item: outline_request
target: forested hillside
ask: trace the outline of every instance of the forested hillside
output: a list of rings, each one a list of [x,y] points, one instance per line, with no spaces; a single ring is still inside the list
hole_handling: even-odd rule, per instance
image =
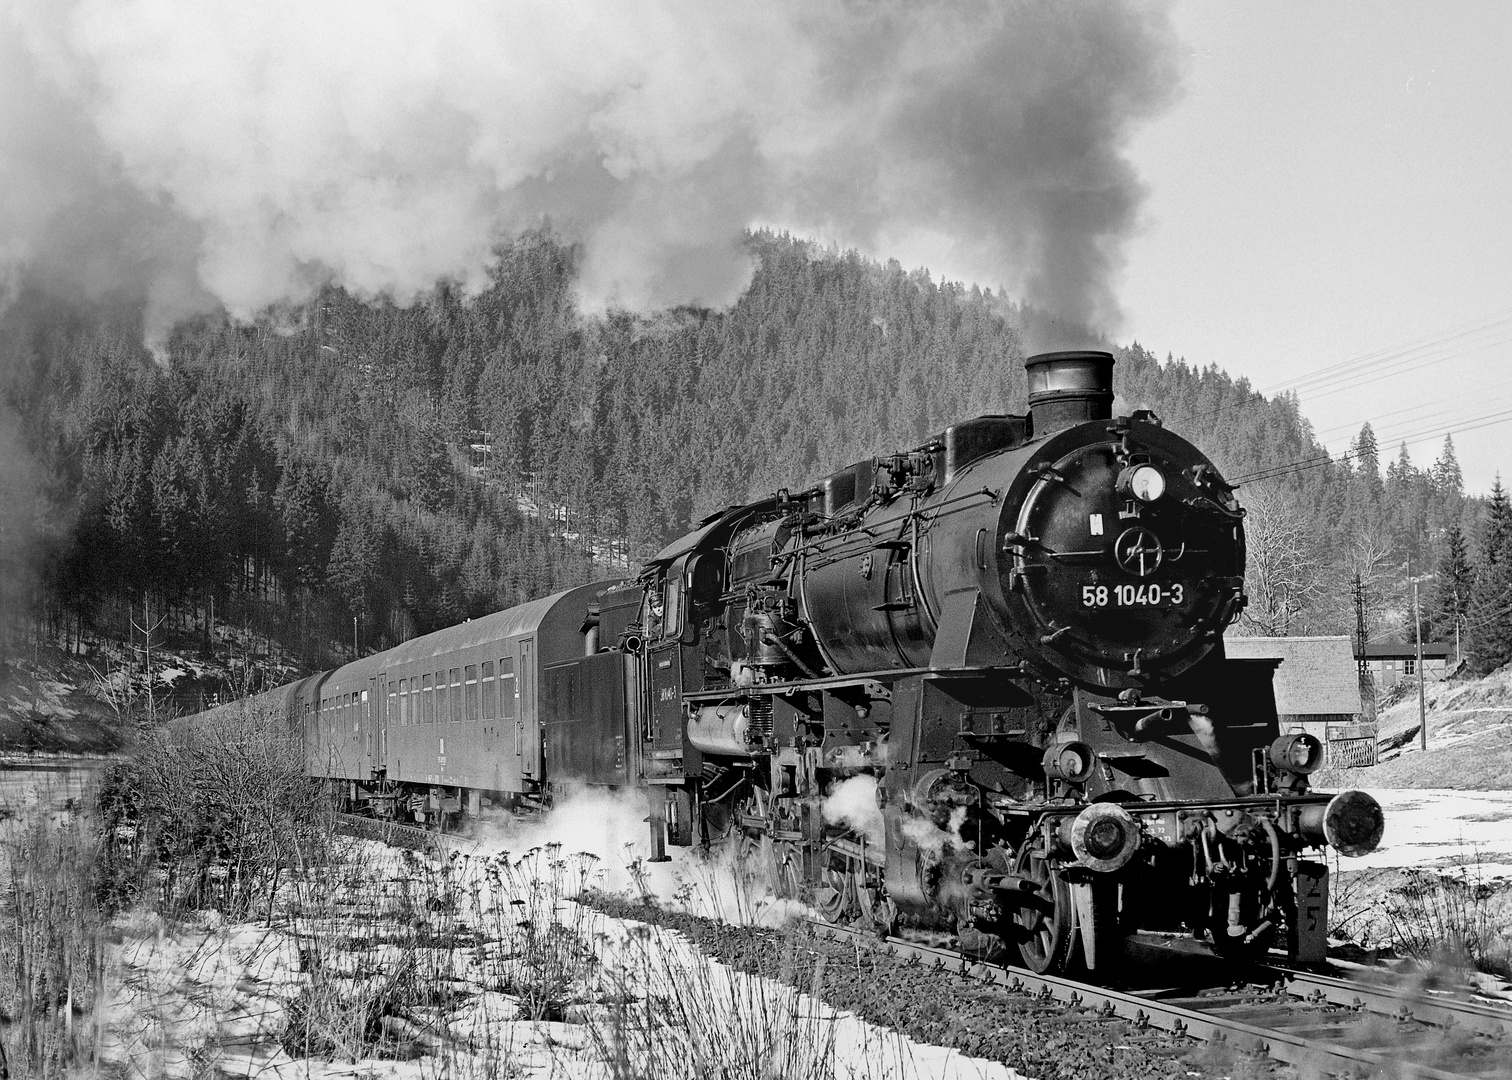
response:
[[[471,298],[444,287],[406,310],[329,290],[306,307],[270,312],[254,325],[206,321],[178,327],[161,358],[146,353],[134,314],[69,311],[23,297],[0,323],[3,370],[39,495],[5,545],[10,581],[29,568],[36,587],[14,600],[65,640],[119,623],[128,604],[154,603],[185,629],[228,620],[277,638],[313,667],[590,578],[623,571],[707,512],[878,453],[915,445],[945,424],[978,412],[1024,411],[1023,341],[1042,338],[1035,314],[1004,297],[776,235],[750,238],[759,269],[750,289],[728,313],[679,309],[648,316],[581,317],[572,304],[575,252],[546,235],[529,235],[501,249],[489,289]],[[1149,407],[1208,452],[1231,478],[1256,478],[1240,490],[1251,511],[1250,627],[1261,633],[1352,633],[1362,605],[1372,634],[1402,633],[1406,568],[1446,567],[1426,593],[1434,633],[1452,633],[1456,615],[1486,664],[1495,660],[1512,557],[1512,512],[1499,494],[1483,528],[1481,506],[1464,498],[1451,446],[1426,470],[1401,455],[1384,468],[1368,426],[1347,461],[1328,460],[1292,398],[1265,399],[1214,366],[1196,368],[1136,345],[1116,350],[1119,408]]]

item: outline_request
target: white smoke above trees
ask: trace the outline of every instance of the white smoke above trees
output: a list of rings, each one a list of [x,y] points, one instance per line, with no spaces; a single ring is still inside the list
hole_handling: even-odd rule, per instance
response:
[[[148,336],[161,335],[178,316],[219,305],[242,318],[273,302],[300,299],[326,281],[405,302],[443,278],[481,286],[495,243],[543,221],[584,246],[580,288],[585,307],[727,306],[753,272],[741,236],[752,225],[775,225],[883,254],[926,249],[983,283],[1001,283],[1054,315],[1107,328],[1117,321],[1111,283],[1143,193],[1121,149],[1134,126],[1166,105],[1176,88],[1176,45],[1163,7],[1102,2],[739,2],[670,0],[634,3],[372,0],[0,0],[0,273],[90,295],[130,292],[148,305]]]

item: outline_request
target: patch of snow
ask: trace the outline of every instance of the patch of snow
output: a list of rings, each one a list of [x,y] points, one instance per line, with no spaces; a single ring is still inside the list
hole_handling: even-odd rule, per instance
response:
[[[1475,792],[1432,789],[1368,789],[1382,805],[1386,826],[1381,847],[1364,857],[1340,859],[1341,870],[1445,864],[1458,860],[1476,860],[1485,876],[1512,876],[1512,791]]]

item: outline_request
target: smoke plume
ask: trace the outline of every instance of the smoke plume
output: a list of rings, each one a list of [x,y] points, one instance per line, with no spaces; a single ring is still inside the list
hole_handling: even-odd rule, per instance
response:
[[[879,253],[930,251],[959,274],[1006,287],[1061,318],[1107,327],[1116,319],[1112,281],[1142,190],[1121,149],[1134,125],[1163,108],[1176,86],[1174,38],[1163,8],[1089,0],[1077,4],[964,0],[746,4],[723,0],[652,0],[640,4],[473,0],[438,5],[412,0],[263,0],[0,0],[0,276],[13,287],[21,275],[85,295],[131,294],[147,305],[149,338],[184,314],[220,306],[240,318],[329,282],[404,302],[442,278],[480,286],[495,242],[543,221],[584,245],[580,285],[584,306],[728,305],[752,274],[741,236],[753,224],[783,227]]]

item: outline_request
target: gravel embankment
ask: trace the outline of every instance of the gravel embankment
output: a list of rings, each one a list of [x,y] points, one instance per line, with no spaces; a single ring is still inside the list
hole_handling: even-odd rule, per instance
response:
[[[782,981],[814,994],[832,1006],[896,1030],[918,1042],[954,1048],[967,1055],[998,1061],[1035,1080],[1135,1080],[1243,1075],[1253,1077],[1286,1075],[1263,1061],[1242,1060],[1231,1048],[1207,1045],[1155,1031],[1137,1032],[1132,1025],[979,982],[948,971],[939,971],[851,944],[817,938],[797,926],[783,930],[731,925],[614,896],[592,894],[584,900],[611,917],[654,924],[681,932],[710,957],[738,970]]]

